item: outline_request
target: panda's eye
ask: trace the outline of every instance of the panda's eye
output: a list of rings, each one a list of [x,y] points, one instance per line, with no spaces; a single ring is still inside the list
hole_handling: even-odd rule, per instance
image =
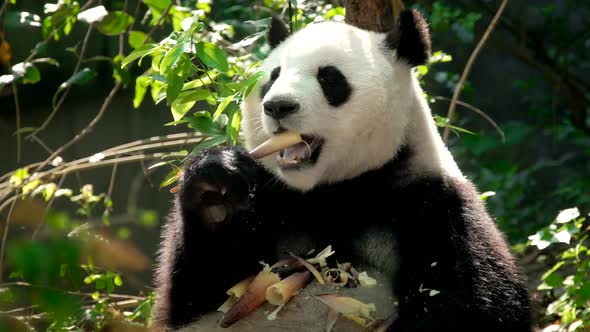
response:
[[[332,106],[336,107],[345,103],[352,93],[352,88],[346,78],[340,70],[333,66],[324,66],[318,68],[317,79],[328,102]]]
[[[270,77],[270,80],[263,85],[261,91],[261,99],[265,98],[264,97],[270,89],[271,87],[279,76],[281,67],[277,67],[272,70]]]
[[[271,73],[270,79],[272,80],[276,80],[279,77],[280,73],[280,69],[281,69],[280,67],[276,67]]]

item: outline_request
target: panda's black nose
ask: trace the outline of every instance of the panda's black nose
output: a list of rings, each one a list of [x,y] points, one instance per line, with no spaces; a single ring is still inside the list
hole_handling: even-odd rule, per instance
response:
[[[300,108],[299,103],[289,100],[278,100],[274,101],[272,100],[264,103],[263,105],[265,114],[275,119],[281,119],[293,113],[297,112]]]

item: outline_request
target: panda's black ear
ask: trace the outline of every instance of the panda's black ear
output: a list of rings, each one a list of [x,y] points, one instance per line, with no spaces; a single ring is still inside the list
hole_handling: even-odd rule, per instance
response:
[[[267,37],[270,45],[273,50],[276,47],[287,38],[288,38],[290,34],[289,30],[287,26],[279,16],[273,14],[269,28]]]
[[[403,10],[400,14],[396,28],[388,33],[385,40],[386,46],[392,50],[396,50],[396,54],[399,59],[407,62],[413,67],[427,63],[431,55],[431,40],[427,22],[417,10]]]

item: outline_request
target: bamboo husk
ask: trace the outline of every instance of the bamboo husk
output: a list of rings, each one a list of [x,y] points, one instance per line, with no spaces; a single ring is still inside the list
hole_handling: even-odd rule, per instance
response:
[[[275,305],[279,305],[284,304],[290,300],[297,292],[306,286],[311,279],[312,275],[308,270],[307,271],[295,273],[281,281],[267,288],[266,293],[266,300],[270,303]]]
[[[229,310],[224,315],[220,323],[221,326],[225,328],[230,326],[256,309],[266,301],[266,289],[270,286],[279,282],[280,280],[278,274],[271,272],[270,269],[265,269],[260,272],[248,286],[245,292]]]

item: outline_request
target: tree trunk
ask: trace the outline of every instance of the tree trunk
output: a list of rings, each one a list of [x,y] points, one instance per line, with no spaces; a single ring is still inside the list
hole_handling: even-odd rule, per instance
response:
[[[346,4],[346,14],[345,21],[350,24],[362,29],[379,32],[386,32],[392,30],[394,26],[393,12],[392,4],[397,1],[400,5],[402,1],[396,0],[348,0]]]

